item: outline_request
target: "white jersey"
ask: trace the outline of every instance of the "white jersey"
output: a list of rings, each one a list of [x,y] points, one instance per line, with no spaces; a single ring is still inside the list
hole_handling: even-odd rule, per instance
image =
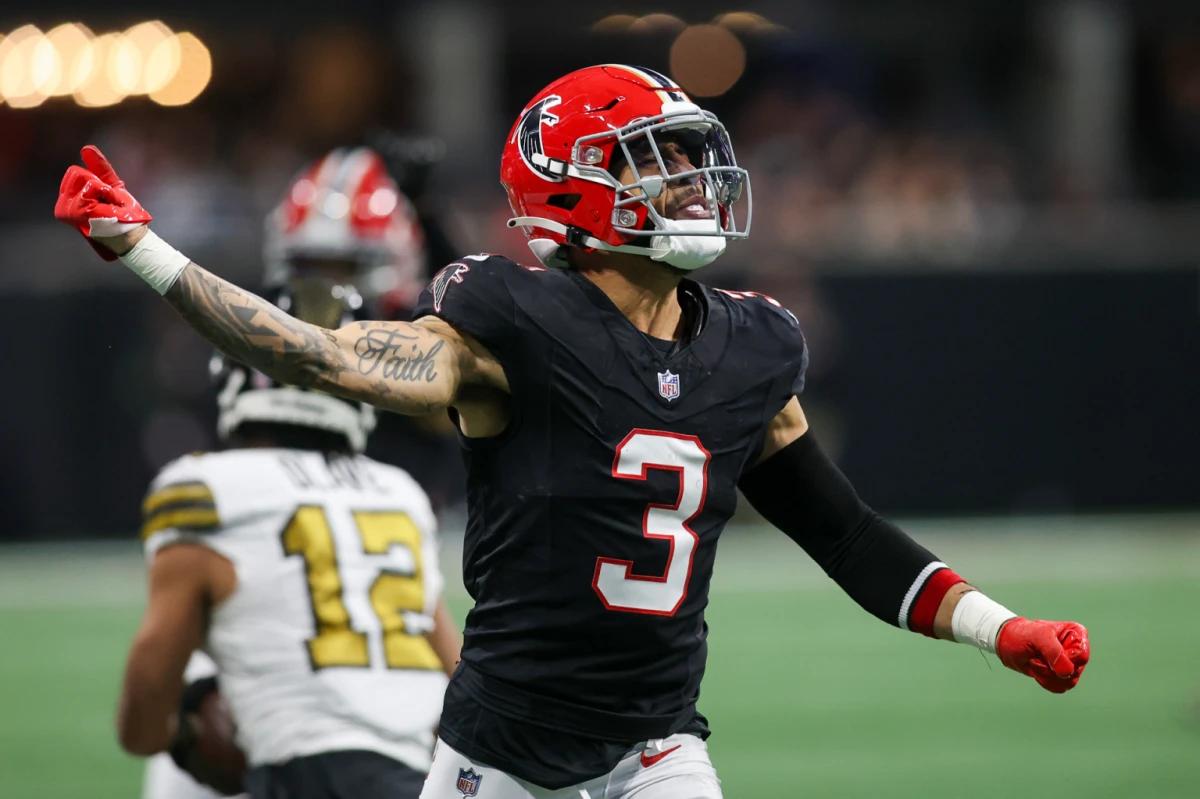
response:
[[[213,609],[204,649],[217,664],[221,689],[237,722],[239,743],[252,766],[281,763],[299,756],[349,749],[372,750],[426,772],[446,682],[441,663],[426,638],[442,588],[437,556],[434,518],[426,495],[404,471],[361,456],[331,456],[303,450],[254,448],[185,456],[166,466],[155,479],[143,507],[143,537],[148,558],[164,546],[181,541],[203,544],[228,559],[236,569],[237,587],[228,598]]]

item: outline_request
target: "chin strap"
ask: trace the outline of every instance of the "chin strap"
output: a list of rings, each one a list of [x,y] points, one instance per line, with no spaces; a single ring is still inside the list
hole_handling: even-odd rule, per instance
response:
[[[569,227],[559,222],[538,217],[521,216],[512,218],[507,221],[509,227],[526,227],[539,228],[562,235],[572,244],[612,252],[636,254],[652,258],[661,258],[670,253],[670,248],[656,248],[631,245],[613,245],[589,235],[580,228]],[[561,259],[556,257],[557,243],[553,249],[542,244],[547,239],[531,239],[529,243],[532,251],[546,266],[565,266]]]

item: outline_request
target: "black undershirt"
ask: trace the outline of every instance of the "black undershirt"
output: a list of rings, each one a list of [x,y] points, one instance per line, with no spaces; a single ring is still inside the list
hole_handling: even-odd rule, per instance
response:
[[[666,340],[651,336],[647,334],[643,334],[646,340],[665,357],[669,357],[677,345],[677,341]]]
[[[679,341],[656,338],[645,333],[641,334],[664,358],[668,358],[698,335],[703,326],[703,314],[701,302],[692,294],[687,285],[681,285],[678,290],[678,297],[681,307],[684,334]]]

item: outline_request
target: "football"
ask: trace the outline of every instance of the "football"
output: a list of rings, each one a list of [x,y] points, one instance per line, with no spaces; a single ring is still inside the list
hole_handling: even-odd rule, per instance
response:
[[[187,771],[198,781],[225,795],[234,795],[243,792],[243,782],[247,766],[245,756],[236,743],[236,725],[225,701],[218,690],[210,690],[200,701],[198,707],[187,715],[187,722],[192,726],[194,734],[193,742],[186,756]]]

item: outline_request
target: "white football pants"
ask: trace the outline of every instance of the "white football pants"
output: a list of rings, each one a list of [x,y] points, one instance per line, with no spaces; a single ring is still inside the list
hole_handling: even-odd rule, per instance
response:
[[[695,735],[677,734],[665,739],[654,740],[633,746],[611,772],[582,783],[555,790],[545,789],[473,760],[461,754],[439,739],[436,746],[433,762],[420,799],[524,799],[722,799],[720,783],[709,758],[706,744]],[[474,792],[459,787],[460,775],[476,787]]]

